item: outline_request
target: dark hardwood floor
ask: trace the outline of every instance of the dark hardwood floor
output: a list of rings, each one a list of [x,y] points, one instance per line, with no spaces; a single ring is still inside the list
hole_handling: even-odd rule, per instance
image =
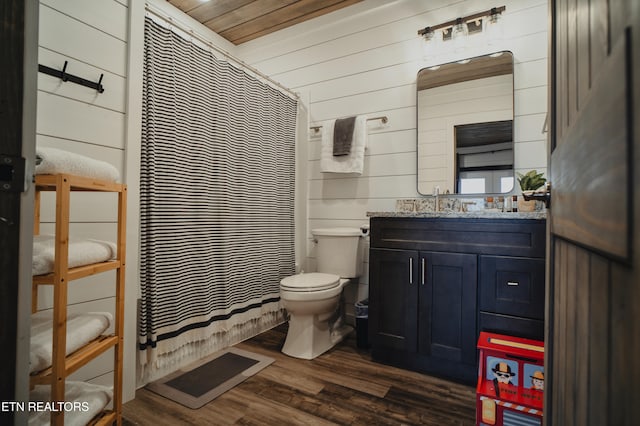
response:
[[[354,336],[316,359],[308,361],[288,357],[280,352],[287,330],[284,324],[240,344],[236,347],[276,358],[275,362],[260,372],[198,410],[192,410],[144,389],[139,389],[134,400],[124,404],[123,412],[125,425],[292,425],[475,425],[475,388],[373,362],[367,350],[358,350]]]

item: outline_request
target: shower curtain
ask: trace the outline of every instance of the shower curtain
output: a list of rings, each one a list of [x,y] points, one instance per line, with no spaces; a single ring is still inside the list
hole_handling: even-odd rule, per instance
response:
[[[294,209],[296,120],[297,104],[295,100],[166,28],[147,17],[145,25],[145,42],[141,171],[141,296],[139,311],[139,358],[144,369],[162,368],[182,363],[185,358],[200,357],[250,336],[283,319],[279,302],[279,280],[294,273]]]

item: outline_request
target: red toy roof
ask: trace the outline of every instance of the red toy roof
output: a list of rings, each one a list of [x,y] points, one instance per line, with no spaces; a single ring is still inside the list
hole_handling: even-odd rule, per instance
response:
[[[533,359],[540,360],[544,358],[544,342],[528,339],[485,332],[481,332],[478,341],[477,349],[484,349],[502,352],[506,352],[512,355]]]

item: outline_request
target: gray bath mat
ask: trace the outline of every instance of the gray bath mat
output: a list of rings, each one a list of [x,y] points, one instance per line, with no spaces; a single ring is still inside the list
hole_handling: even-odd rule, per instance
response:
[[[227,348],[158,380],[147,385],[146,388],[160,395],[193,409],[199,408],[261,370],[272,363],[275,359],[235,348]]]

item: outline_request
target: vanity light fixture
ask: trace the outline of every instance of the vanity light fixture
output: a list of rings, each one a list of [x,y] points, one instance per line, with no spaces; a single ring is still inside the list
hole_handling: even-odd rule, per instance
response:
[[[418,31],[418,35],[423,36],[425,40],[424,53],[432,59],[437,54],[439,41],[453,41],[454,50],[458,52],[464,49],[465,40],[466,36],[482,32],[486,34],[489,44],[492,44],[501,38],[502,29],[501,31],[500,16],[507,6],[501,6],[463,17],[459,17],[455,19],[436,25],[426,27]]]

